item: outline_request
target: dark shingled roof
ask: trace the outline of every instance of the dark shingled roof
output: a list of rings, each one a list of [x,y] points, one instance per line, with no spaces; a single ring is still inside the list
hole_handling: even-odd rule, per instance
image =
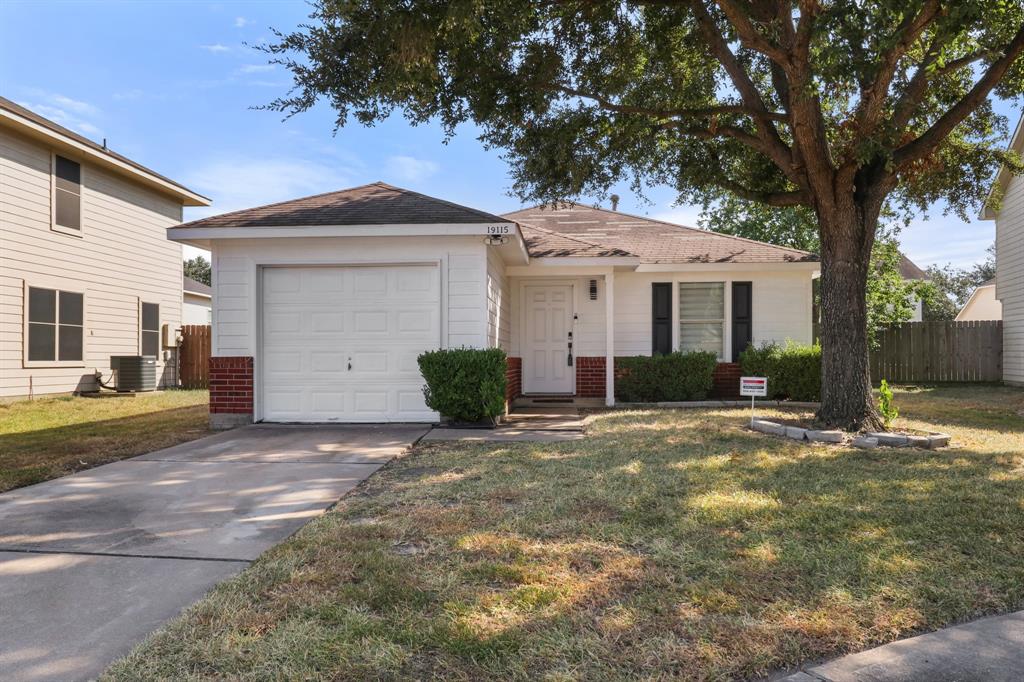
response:
[[[206,284],[202,283],[183,275],[183,291],[190,293],[212,296],[212,288]]]
[[[631,256],[640,258],[643,263],[683,264],[690,263],[779,263],[817,261],[817,256],[807,252],[619,212],[576,204],[560,204],[556,206],[539,206],[508,213],[504,217],[519,223],[530,255],[534,257],[576,257]]]
[[[75,132],[56,123],[9,99],[0,96],[0,109],[9,111],[51,131],[73,140],[103,154],[126,164],[144,173],[159,179],[191,194],[202,196],[181,184],[154,171]]]
[[[218,215],[182,224],[179,228],[270,227],[459,223],[466,224],[511,222],[506,219],[481,211],[380,182]]]
[[[904,280],[924,280],[928,279],[928,274],[904,255],[901,252],[900,256],[899,269],[901,276]]]

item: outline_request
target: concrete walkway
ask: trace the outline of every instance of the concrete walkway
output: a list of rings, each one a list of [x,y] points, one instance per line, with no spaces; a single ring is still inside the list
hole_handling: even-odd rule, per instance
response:
[[[515,441],[538,442],[558,442],[583,438],[583,423],[577,408],[573,406],[554,405],[541,407],[519,407],[509,414],[505,421],[494,429],[461,429],[440,427],[432,430],[425,436],[423,440],[477,442],[506,442]]]
[[[783,678],[783,682],[968,682],[1018,682],[1024,678],[1024,610],[1011,614],[986,618],[893,643],[863,652],[846,656]]]
[[[4,680],[77,680],[95,678],[107,665],[221,581],[240,572],[264,551],[279,543],[423,435],[429,427],[417,425],[361,426],[317,426],[253,425],[0,495],[0,676]]]

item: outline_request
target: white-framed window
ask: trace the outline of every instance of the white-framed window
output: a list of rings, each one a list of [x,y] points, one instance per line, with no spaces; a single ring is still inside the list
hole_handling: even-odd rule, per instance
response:
[[[81,190],[81,163],[56,153],[52,157],[52,192],[51,227],[56,231],[74,235],[81,236],[82,231]]]
[[[693,351],[712,351],[720,359],[725,358],[725,282],[680,282],[678,288],[679,350],[684,352]]]
[[[25,285],[24,325],[24,363],[26,367],[69,366],[81,366],[85,363],[84,330],[85,298],[83,293],[50,288]]]
[[[140,302],[139,318],[140,322],[140,354],[144,356],[158,356],[160,351],[160,318],[159,303]]]

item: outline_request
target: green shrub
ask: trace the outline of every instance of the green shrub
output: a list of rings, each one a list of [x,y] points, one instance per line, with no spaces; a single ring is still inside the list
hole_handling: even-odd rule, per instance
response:
[[[798,401],[819,401],[821,392],[821,349],[819,345],[805,345],[788,342],[783,346],[773,343],[766,343],[759,347],[750,346],[740,354],[740,362],[744,375],[767,377],[769,398],[788,399]]]
[[[698,351],[685,353],[677,352],[665,355],[651,356],[636,356],[615,358],[617,375],[615,386],[616,397],[625,402],[650,402],[700,400],[706,398],[712,386],[712,377],[717,361],[715,353]]]
[[[882,378],[879,391],[879,409],[884,423],[887,429],[898,416],[899,412],[895,405],[893,393],[886,380]]]
[[[454,421],[475,422],[495,418],[504,411],[506,386],[506,353],[498,348],[484,349],[456,348],[425,352],[418,357],[418,365],[426,383],[423,390],[427,406]]]

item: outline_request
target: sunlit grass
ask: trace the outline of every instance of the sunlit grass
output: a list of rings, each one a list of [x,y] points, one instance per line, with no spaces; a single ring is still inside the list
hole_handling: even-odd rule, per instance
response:
[[[32,484],[105,463],[145,453],[199,437],[208,433],[207,391],[167,391],[124,397],[100,398],[67,397],[45,398],[0,404],[0,491]]]
[[[747,431],[744,411],[702,410],[614,412],[593,417],[587,440],[550,444],[433,444],[383,469],[324,516],[216,591],[109,671],[111,679],[189,678],[376,679],[624,679],[629,678],[746,679],[808,660],[831,656],[1024,604],[1024,391],[992,387],[899,390],[900,427],[951,432],[955,447],[938,451],[891,449],[870,451],[798,443]]]

